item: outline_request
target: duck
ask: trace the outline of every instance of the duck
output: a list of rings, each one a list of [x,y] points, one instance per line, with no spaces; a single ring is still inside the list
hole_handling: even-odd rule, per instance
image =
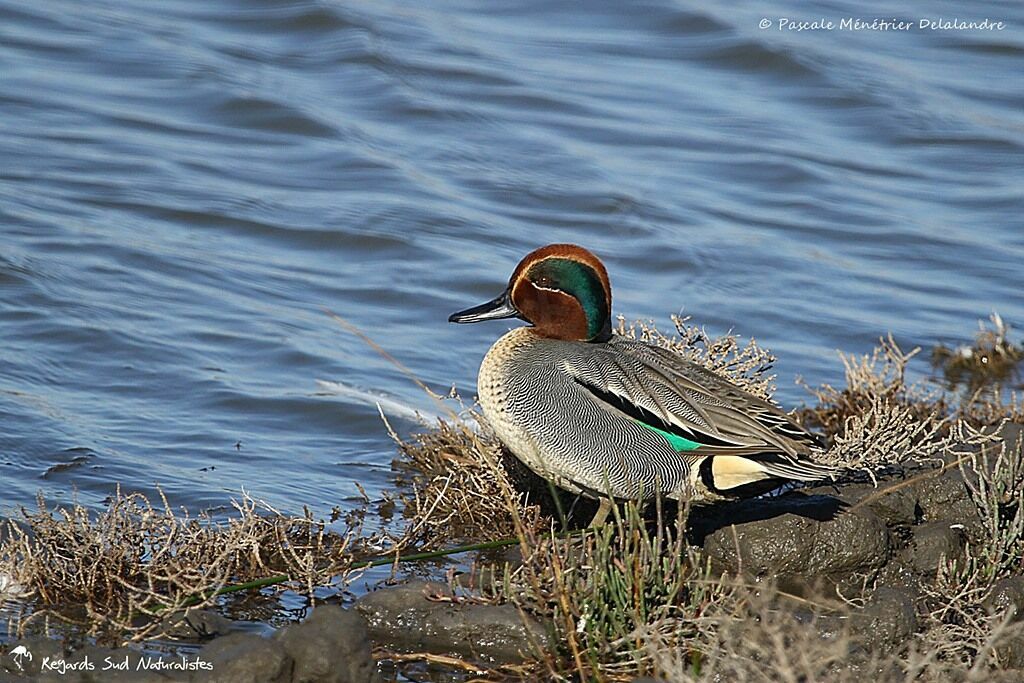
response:
[[[528,325],[511,329],[492,345],[480,365],[477,381],[478,400],[485,420],[503,446],[536,475],[573,494],[601,501],[590,526],[603,524],[614,502],[662,497],[702,504],[763,494],[788,482],[809,482],[835,477],[836,470],[812,459],[823,451],[820,439],[771,402],[748,392],[727,378],[667,349],[612,332],[611,287],[606,267],[594,253],[576,244],[550,244],[528,253],[515,268],[504,291],[494,299],[451,315],[448,322],[463,324],[518,317]]]

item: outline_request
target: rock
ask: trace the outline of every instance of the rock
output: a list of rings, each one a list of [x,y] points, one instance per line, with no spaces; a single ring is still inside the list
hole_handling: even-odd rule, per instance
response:
[[[877,486],[869,483],[864,484],[860,483],[846,484],[840,487],[833,485],[824,485],[799,490],[801,494],[812,495],[821,495],[837,497],[851,508],[860,504],[867,508],[890,527],[905,527],[917,523],[918,519],[917,501],[913,491],[906,486],[900,487],[901,482],[905,480],[907,473],[901,472],[880,480]]]
[[[972,500],[960,467],[953,467],[943,472],[936,471],[933,475],[923,477],[909,486],[915,496],[923,521],[945,521],[964,524],[969,539],[974,542],[982,539],[983,529],[978,511]],[[1021,453],[1024,446],[1024,425],[1008,424],[999,432],[1009,452]],[[994,453],[989,462],[996,460]]]
[[[403,585],[382,589],[362,596],[354,606],[366,618],[372,640],[395,650],[449,653],[470,657],[487,663],[504,663],[520,661],[531,652],[534,643],[546,644],[547,636],[543,628],[533,620],[525,622],[517,610],[510,605],[497,606],[427,600],[429,594],[451,596],[446,585],[430,582],[414,581]]]
[[[220,635],[225,635],[232,630],[232,622],[214,610],[189,610],[183,616],[180,612],[175,615],[168,617],[167,620],[171,625],[166,632],[169,637],[179,640],[198,640]]]
[[[911,541],[906,551],[908,565],[915,571],[921,574],[933,575],[938,567],[945,561],[963,557],[967,540],[964,525],[945,521],[925,523],[913,528]]]
[[[969,538],[973,540],[980,539],[983,532],[981,520],[976,507],[972,501],[961,472],[956,468],[947,471],[924,477],[909,486],[915,496],[923,521],[942,521],[963,524]]]
[[[995,614],[1003,614],[1008,610],[1013,610],[1014,614],[1012,618],[1016,622],[1024,621],[1024,576],[1016,576],[1002,579],[995,583],[991,592],[985,601],[985,607]]]
[[[879,572],[876,578],[876,585],[899,589],[915,599],[920,596],[922,588],[922,575],[906,562],[909,550],[905,549],[901,556],[892,558]]]
[[[294,661],[291,683],[374,683],[380,679],[373,659],[365,621],[355,610],[347,610],[331,605],[320,605],[306,621],[283,628],[273,638]]]
[[[808,511],[801,508],[815,501],[787,502],[783,498],[748,501],[742,510],[751,521],[722,526],[705,537],[704,550],[716,565],[730,571],[741,572],[758,577],[775,577],[784,582],[794,579],[804,582],[821,577],[837,582],[854,581],[859,584],[862,575],[873,576],[890,558],[892,541],[885,523],[866,507],[853,513],[836,511],[830,519],[800,514]]]
[[[827,681],[860,681],[901,682],[906,680],[906,675],[898,660],[890,658],[880,658],[870,650],[862,647],[852,647],[843,661],[839,662],[833,667],[828,676],[818,680]],[[951,683],[949,680],[941,683]]]
[[[196,674],[192,679],[206,683],[288,683],[292,680],[291,673],[294,663],[280,642],[253,634],[235,633],[215,639],[200,651],[200,658],[212,666],[212,670]]]
[[[851,614],[850,619],[851,631],[863,646],[873,652],[881,652],[887,654],[895,653],[905,647],[911,635],[917,630],[918,622],[913,600],[909,595],[896,589],[881,586],[875,591],[866,607]]]
[[[873,512],[889,526],[909,526],[917,523],[917,501],[913,493],[905,488],[897,488],[890,482],[889,484],[880,484],[879,488],[872,487],[863,491],[863,495],[853,496],[844,491],[842,497],[852,505],[863,499],[869,499],[865,506]]]
[[[1000,436],[1004,439],[1006,446],[1010,451],[1019,454],[1024,454],[1024,424],[1012,423],[1007,423],[1000,432]]]

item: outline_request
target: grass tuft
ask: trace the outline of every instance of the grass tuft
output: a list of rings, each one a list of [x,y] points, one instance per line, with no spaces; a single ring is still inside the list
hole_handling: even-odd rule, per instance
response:
[[[949,388],[964,387],[970,394],[986,387],[1005,384],[1020,376],[1020,364],[1024,359],[1024,344],[1016,344],[1010,341],[1011,327],[1002,320],[998,313],[994,313],[989,317],[990,327],[981,321],[973,344],[952,348],[940,343],[933,348],[930,359],[934,369],[941,370]]]
[[[347,575],[352,558],[363,541],[357,527],[344,534],[328,533],[323,522],[314,521],[308,511],[301,517],[283,515],[271,507],[247,497],[233,503],[235,514],[226,520],[216,520],[206,515],[195,517],[173,508],[161,492],[156,506],[141,493],[124,494],[118,489],[103,512],[96,514],[79,505],[50,509],[40,497],[36,511],[23,509],[19,521],[9,521],[0,534],[0,567],[16,568],[16,578],[24,593],[34,596],[33,608],[16,627],[21,634],[35,622],[53,617],[82,628],[83,634],[113,641],[136,641],[168,635],[181,619],[167,618],[189,608],[210,607],[220,599],[213,594],[233,582],[247,581],[277,574],[287,574],[290,588],[312,595],[313,589]]]
[[[512,492],[512,505],[506,497],[513,487],[506,469],[500,465],[503,457],[500,443],[492,436],[473,429],[472,424],[464,419],[453,421],[439,419],[435,430],[413,434],[407,441],[391,432],[404,459],[396,462],[408,524],[401,541],[402,547],[433,548],[469,540],[515,536],[519,524],[531,529],[540,528],[541,520],[538,506],[527,504],[525,494]],[[460,413],[478,424],[482,418],[471,410]]]
[[[655,523],[649,523],[636,505],[628,502],[612,523],[578,537],[563,538],[551,534],[529,535],[524,542],[529,551],[520,567],[512,569],[494,592],[494,598],[517,605],[521,610],[551,625],[551,641],[561,645],[543,654],[548,673],[606,680],[629,680],[639,672],[652,670],[653,660],[647,646],[655,637],[675,647],[685,647],[688,640],[697,634],[702,613],[721,591],[719,582],[710,579],[709,570],[686,544],[683,524],[666,524],[659,514]],[[682,508],[677,523],[686,519]]]

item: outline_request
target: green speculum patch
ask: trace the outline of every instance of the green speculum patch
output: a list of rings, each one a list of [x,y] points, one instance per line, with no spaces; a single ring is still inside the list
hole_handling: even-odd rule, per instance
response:
[[[663,430],[641,421],[637,420],[635,421],[645,428],[660,435],[666,439],[672,448],[678,451],[690,451],[698,449],[702,444],[670,432]]]

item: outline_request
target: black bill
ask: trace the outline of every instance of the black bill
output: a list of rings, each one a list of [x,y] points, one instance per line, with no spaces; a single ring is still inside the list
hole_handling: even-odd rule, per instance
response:
[[[452,314],[448,320],[453,323],[472,323],[481,321],[517,317],[519,313],[510,301],[508,289],[496,298],[483,304]]]

